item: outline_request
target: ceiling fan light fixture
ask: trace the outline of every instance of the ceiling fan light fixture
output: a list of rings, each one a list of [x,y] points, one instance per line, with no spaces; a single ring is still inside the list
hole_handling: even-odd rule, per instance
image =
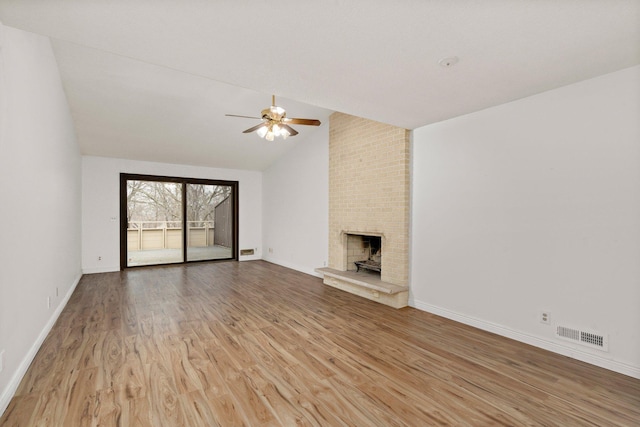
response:
[[[278,123],[269,123],[257,129],[256,133],[260,137],[265,139],[268,141],[273,141],[276,137],[280,137],[283,139],[285,139],[291,135],[288,129],[279,125]]]
[[[270,130],[266,133],[265,138],[268,141],[274,141],[274,133]]]
[[[257,135],[261,137],[261,138],[265,138],[266,135],[269,129],[268,130],[268,126],[263,126],[256,130]]]

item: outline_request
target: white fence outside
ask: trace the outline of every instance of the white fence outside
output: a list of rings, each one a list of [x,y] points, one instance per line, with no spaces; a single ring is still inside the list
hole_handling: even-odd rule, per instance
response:
[[[182,223],[178,221],[129,221],[127,231],[127,251],[167,249],[177,249],[182,248]],[[214,228],[213,221],[187,221],[187,237],[188,247],[205,247],[214,245]]]

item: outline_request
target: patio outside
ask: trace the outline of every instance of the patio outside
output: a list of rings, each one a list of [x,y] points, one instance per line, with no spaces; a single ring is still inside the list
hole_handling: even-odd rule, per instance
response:
[[[128,266],[138,266],[158,264],[181,263],[183,256],[182,249],[156,249],[154,250],[140,250],[128,252]],[[188,249],[188,256],[190,261],[194,261],[232,258],[232,253],[231,248],[220,246],[212,246],[208,247],[194,247]]]

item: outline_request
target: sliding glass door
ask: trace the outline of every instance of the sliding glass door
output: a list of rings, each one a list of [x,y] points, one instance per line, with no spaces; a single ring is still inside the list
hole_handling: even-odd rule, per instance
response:
[[[121,205],[121,268],[141,266],[212,260],[237,259],[237,182],[126,174],[121,174],[120,181]]]

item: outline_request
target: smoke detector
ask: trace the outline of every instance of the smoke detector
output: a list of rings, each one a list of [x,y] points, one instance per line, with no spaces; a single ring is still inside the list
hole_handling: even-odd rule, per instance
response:
[[[454,66],[455,65],[459,62],[459,58],[456,56],[452,56],[443,58],[439,61],[438,60],[439,65],[445,68],[449,68]]]

